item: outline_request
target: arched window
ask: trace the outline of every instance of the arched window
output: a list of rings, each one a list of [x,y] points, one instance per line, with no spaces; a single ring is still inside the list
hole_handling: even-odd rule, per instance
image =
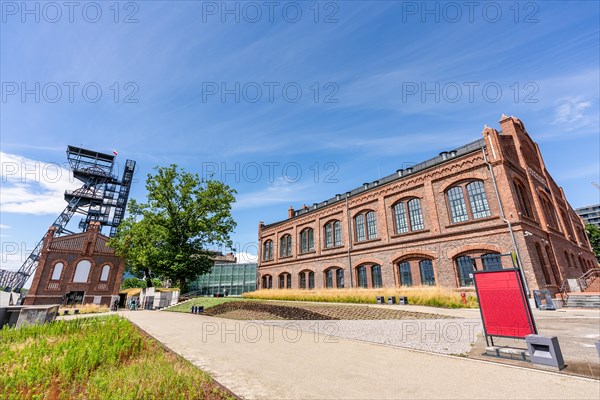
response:
[[[571,224],[571,222],[564,210],[561,209],[561,217],[566,230],[566,234],[570,240],[576,241],[576,238],[573,231]]]
[[[375,212],[369,211],[358,214],[355,218],[355,225],[356,241],[362,241],[376,239],[377,237],[376,219]]]
[[[328,248],[340,246],[342,245],[341,230],[341,225],[340,221],[331,221],[326,224],[324,228],[325,232],[325,247]]]
[[[461,287],[472,286],[474,282],[473,277],[473,273],[475,270],[475,265],[474,261],[471,257],[467,256],[461,256],[456,259],[456,263],[458,276],[459,280],[459,284]]]
[[[105,282],[109,280],[108,279],[110,271],[110,265],[106,264],[105,264],[102,268],[100,279],[101,282]]]
[[[367,288],[368,286],[367,273],[367,267],[363,265],[364,266],[359,266],[357,269],[357,276],[358,286],[362,288]]]
[[[470,219],[479,219],[491,216],[489,205],[484,186],[482,181],[473,181],[465,185],[458,185],[454,186],[447,191],[448,202],[450,209],[452,223],[457,223],[467,221]],[[467,206],[464,195],[464,189],[466,189],[469,201],[469,208]]]
[[[303,230],[302,230],[300,234],[300,253],[306,253],[314,250],[314,230],[311,228],[307,228]]]
[[[280,240],[280,257],[287,257],[292,256],[292,238],[290,234],[285,234],[287,235],[282,236]]]
[[[299,287],[302,289],[306,289],[306,271],[303,271],[299,273]]]
[[[554,277],[555,284],[557,285],[561,285],[561,281],[560,272],[559,272],[555,261],[554,254],[552,248],[548,245],[546,245],[545,248],[548,259],[550,263],[551,270]]]
[[[432,261],[428,259],[419,261],[419,265],[422,285],[436,286],[435,279],[435,275]]]
[[[477,219],[491,216],[483,182],[479,181],[475,181],[466,185],[473,218]]]
[[[546,195],[540,194],[539,197],[542,205],[543,211],[547,221],[547,225],[555,229],[559,229],[558,228],[555,212],[551,202]]]
[[[325,287],[328,288],[333,288],[333,271],[335,271],[331,268],[325,271]]]
[[[371,268],[372,281],[374,289],[375,288],[381,288],[382,286],[382,279],[381,266],[379,265],[373,265]]]
[[[571,269],[573,267],[571,263],[571,260],[570,260],[568,252],[565,249],[564,254],[567,264],[568,268]]]
[[[344,288],[344,270],[341,268],[340,268],[336,270],[336,280],[337,288]]]
[[[514,181],[515,193],[518,201],[520,212],[525,216],[533,219],[533,215],[529,199],[530,198],[528,193],[524,186],[518,181]]]
[[[424,225],[423,220],[420,199],[415,198],[410,200],[407,202],[400,202],[395,204],[393,208],[395,217],[396,233],[399,234],[406,233],[410,231],[415,231],[424,229]]]
[[[267,240],[263,245],[263,260],[265,261],[272,260],[273,258],[273,241],[271,240]]]
[[[78,283],[86,283],[88,280],[90,270],[91,266],[91,262],[88,260],[82,260],[80,261],[79,261],[76,267],[75,273],[73,278],[73,282]]]
[[[398,270],[400,282],[400,285],[405,286],[412,286],[413,282],[412,281],[412,275],[411,271],[410,264],[407,260],[398,264]]]
[[[501,256],[498,254],[488,253],[490,254],[484,254],[482,257],[483,269],[487,271],[499,270],[503,269],[501,260]]]
[[[314,279],[315,275],[313,271],[309,271],[308,274],[308,278],[309,282],[308,287],[309,285],[309,289],[314,289],[315,285],[315,283]]]
[[[551,282],[550,275],[549,275],[547,267],[544,256],[542,252],[541,247],[537,242],[535,246],[536,250],[544,278],[546,284],[550,284]]]
[[[455,223],[467,221],[469,218],[463,193],[463,189],[459,186],[455,186],[448,190],[447,194],[450,207],[452,222]]]
[[[280,289],[291,288],[291,274],[289,273],[284,272],[279,275],[279,287]]]
[[[271,289],[272,287],[272,276],[270,275],[264,275],[262,278],[262,288],[265,289]]]
[[[65,265],[61,262],[59,262],[54,265],[54,267],[53,272],[51,278],[51,280],[60,280],[64,266]]]

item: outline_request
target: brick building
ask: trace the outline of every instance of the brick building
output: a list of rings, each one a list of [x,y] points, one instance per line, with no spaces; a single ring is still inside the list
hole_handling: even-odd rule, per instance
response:
[[[99,230],[100,226],[97,222],[92,222],[86,232],[65,236],[53,237],[55,228],[51,227],[44,238],[43,246],[39,261],[30,290],[24,301],[25,305],[89,303],[108,305],[118,298],[124,267],[124,263],[107,244],[109,238],[101,234]]]
[[[485,126],[482,139],[451,151],[445,152],[434,158],[320,203],[297,210],[290,207],[287,220],[269,224],[259,223],[259,288],[398,287],[402,285],[438,285],[452,288],[473,286],[472,270],[492,269],[512,266],[512,256],[503,256],[517,251],[530,290],[547,288],[556,294],[565,278],[579,277],[587,270],[597,265],[581,220],[568,203],[562,189],[554,181],[546,169],[538,146],[531,138],[519,118],[503,116],[500,122],[501,131]]]

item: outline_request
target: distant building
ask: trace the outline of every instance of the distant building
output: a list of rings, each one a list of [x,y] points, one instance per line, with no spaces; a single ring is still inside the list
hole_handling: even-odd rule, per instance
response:
[[[77,304],[88,303],[110,305],[114,300],[119,298],[119,291],[124,268],[124,263],[107,244],[109,238],[101,234],[99,230],[100,226],[99,222],[91,222],[87,232],[57,237],[54,236],[54,226],[49,229],[44,239],[39,261],[28,296],[24,300],[24,305],[65,304]]]
[[[257,263],[251,263],[236,264],[232,263],[223,263],[217,262],[213,267],[209,273],[202,275],[195,280],[189,283],[189,291],[204,296],[211,296],[217,293],[231,295],[240,295],[243,293],[256,290],[257,272]]]
[[[538,145],[533,141],[522,122],[514,117],[503,116],[500,122],[501,132],[486,126],[482,133],[483,138],[372,182],[348,192],[297,210],[290,207],[287,219],[269,224],[258,223],[260,288],[302,289],[321,288],[371,288],[419,285],[437,285],[450,288],[467,288],[473,286],[473,271],[512,267],[511,253],[518,250],[529,289],[548,289],[556,294],[566,279],[579,277],[589,269],[597,265],[581,219],[570,206],[564,193],[547,170]]]
[[[593,205],[585,207],[575,209],[575,211],[583,220],[585,224],[590,224],[595,225],[600,228],[600,204],[596,205]]]

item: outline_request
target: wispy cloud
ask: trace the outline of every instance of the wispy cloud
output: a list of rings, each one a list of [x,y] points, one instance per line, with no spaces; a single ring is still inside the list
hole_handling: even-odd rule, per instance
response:
[[[555,115],[554,124],[566,124],[568,130],[572,130],[592,124],[594,121],[594,116],[597,110],[593,110],[591,101],[580,98],[575,98],[570,97],[557,100],[558,105],[555,110]]]
[[[64,190],[72,190],[81,186],[79,182],[72,178],[69,170],[60,165],[26,158],[18,155],[0,152],[0,157],[2,188],[0,195],[0,206],[3,213],[12,213],[42,215],[59,213],[65,208]]]
[[[245,209],[263,207],[276,204],[289,203],[305,200],[309,197],[309,190],[311,185],[308,183],[295,182],[291,179],[283,177],[277,179],[266,188],[258,191],[242,194],[237,199],[233,207],[234,210],[238,210]]]

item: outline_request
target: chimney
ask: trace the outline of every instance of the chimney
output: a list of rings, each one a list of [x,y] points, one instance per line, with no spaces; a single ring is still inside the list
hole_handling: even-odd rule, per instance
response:
[[[457,151],[456,150],[452,150],[450,153],[450,157],[455,157],[457,155]]]
[[[365,190],[369,188],[369,184],[367,183],[363,183],[363,186]]]
[[[341,198],[341,194],[337,194],[335,195],[336,199],[336,200],[340,200]]]
[[[288,218],[293,218],[294,216],[294,210],[293,206],[290,205],[290,206],[288,210]]]
[[[319,203],[313,203],[313,210],[317,208],[318,204]]]
[[[406,173],[409,174],[413,172],[413,167],[409,167],[406,169]]]
[[[448,152],[446,151],[444,151],[439,154],[441,156],[442,160],[447,160],[448,158]]]
[[[372,182],[373,186],[377,186],[379,184],[379,180],[376,180]]]
[[[403,175],[404,169],[399,169],[396,171],[398,175],[398,177],[402,177]]]

